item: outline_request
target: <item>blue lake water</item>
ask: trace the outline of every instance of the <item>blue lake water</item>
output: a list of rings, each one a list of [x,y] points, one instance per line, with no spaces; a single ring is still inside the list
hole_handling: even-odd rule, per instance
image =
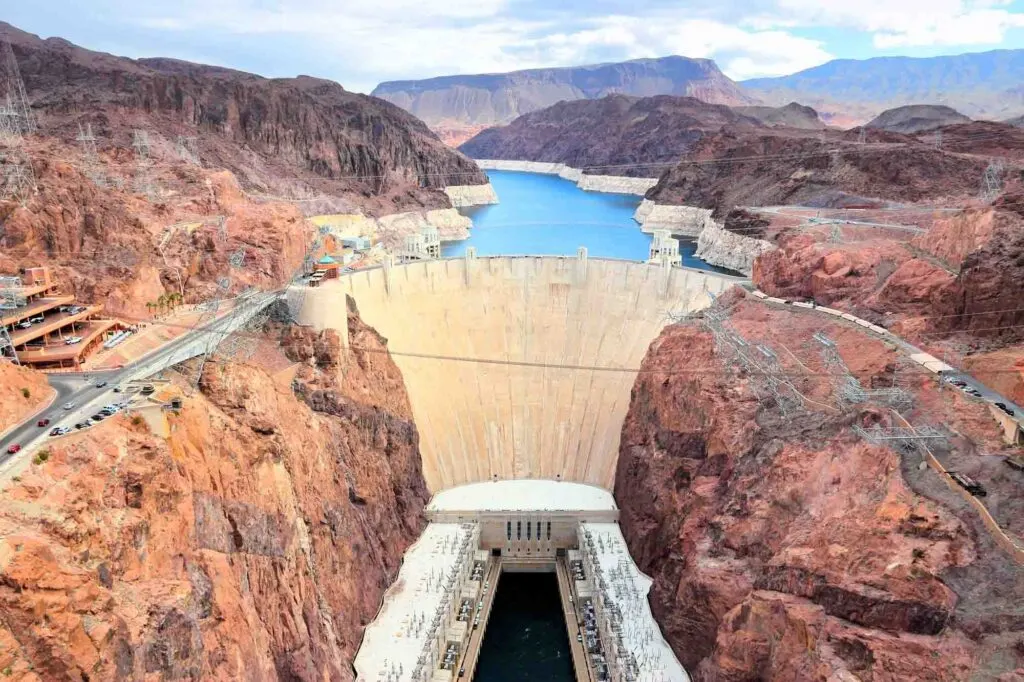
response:
[[[549,255],[575,255],[579,246],[586,246],[590,257],[609,257],[634,260],[647,260],[652,236],[643,233],[631,217],[642,198],[637,196],[582,191],[572,182],[556,176],[508,171],[487,171],[500,203],[495,205],[461,209],[462,213],[472,218],[474,225],[468,240],[443,244],[443,256],[462,256],[468,246],[475,246],[479,256],[514,254]],[[695,239],[679,240],[685,266],[717,270],[692,256],[696,247]]]

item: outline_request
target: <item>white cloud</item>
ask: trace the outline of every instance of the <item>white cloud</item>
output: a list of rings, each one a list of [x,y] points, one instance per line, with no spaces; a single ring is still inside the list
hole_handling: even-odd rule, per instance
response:
[[[761,26],[777,21],[781,27],[799,25],[849,28],[872,33],[873,44],[880,49],[903,46],[1000,44],[1009,28],[1024,26],[1024,13],[1008,10],[1011,0],[857,0],[777,0],[775,11],[756,17]]]

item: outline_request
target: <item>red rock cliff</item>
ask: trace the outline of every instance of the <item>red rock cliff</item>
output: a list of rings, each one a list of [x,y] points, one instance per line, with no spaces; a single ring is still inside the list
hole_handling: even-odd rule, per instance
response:
[[[698,680],[936,680],[993,679],[1022,665],[1021,654],[1013,648],[1024,629],[1024,620],[1014,598],[1024,590],[1024,576],[1008,557],[986,545],[985,554],[999,569],[983,564],[970,531],[952,512],[908,487],[897,453],[859,440],[848,428],[857,414],[817,408],[784,417],[770,401],[759,400],[733,361],[716,350],[711,334],[696,322],[668,327],[648,350],[624,425],[615,488],[623,530],[637,564],[654,579],[651,608],[680,659]],[[733,301],[733,325],[772,334],[774,348],[799,350],[790,313],[770,313]],[[850,365],[876,372],[887,363],[881,343],[875,348],[854,331],[831,329]],[[818,402],[827,399],[811,385],[803,391]]]
[[[290,389],[258,366],[208,362],[200,393],[186,399],[182,413],[170,417],[171,438],[160,438],[125,415],[52,445],[46,462],[34,464],[5,486],[0,512],[0,669],[20,680],[352,680],[351,663],[364,626],[374,617],[384,590],[397,573],[402,554],[423,527],[422,511],[427,495],[421,474],[418,440],[400,373],[385,352],[343,352],[336,335],[291,329],[283,339],[286,354],[302,363]],[[352,315],[349,328],[355,346],[383,351],[382,340]]]

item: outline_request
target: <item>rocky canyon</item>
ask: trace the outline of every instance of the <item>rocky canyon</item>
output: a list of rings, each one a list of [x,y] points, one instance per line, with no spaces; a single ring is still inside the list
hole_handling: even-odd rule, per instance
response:
[[[383,341],[351,312],[349,336],[361,350],[344,350],[336,333],[274,327],[265,337],[262,364],[209,363],[200,387],[179,412],[168,413],[169,436],[155,435],[141,418],[122,416],[53,444],[31,462],[7,474],[0,517],[0,670],[5,678],[51,682],[61,680],[352,680],[351,664],[364,625],[372,619],[408,545],[419,535],[427,494],[421,473],[418,439],[400,374],[384,350]]]

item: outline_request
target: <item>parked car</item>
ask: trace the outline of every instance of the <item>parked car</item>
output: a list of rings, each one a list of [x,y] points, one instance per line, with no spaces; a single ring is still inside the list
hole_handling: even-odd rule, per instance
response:
[[[149,395],[155,392],[155,388],[151,385],[145,385],[140,391],[142,395]]]
[[[77,336],[73,336],[65,339],[65,345],[74,345],[82,341],[82,337]]]
[[[38,427],[42,428],[48,426],[50,423],[50,419],[46,418],[42,418],[44,419],[40,419],[37,423],[37,427]]]
[[[84,422],[76,423],[75,428],[79,430],[87,428],[91,426],[92,426],[91,422],[86,421]]]
[[[17,325],[17,327],[23,329],[27,329],[32,327],[32,322],[28,320],[25,320]]]
[[[45,317],[43,315],[39,315],[34,317],[29,318],[29,321],[33,323],[42,323],[45,321]]]
[[[97,414],[92,415],[91,419],[97,422],[99,422],[106,418],[107,415],[105,415],[101,413],[97,413]]]
[[[21,450],[21,444],[11,444],[7,449],[7,454],[15,454]]]
[[[63,407],[64,410],[70,410],[74,409],[75,405],[76,404],[72,401],[64,404]]]
[[[99,381],[95,384],[97,388],[103,388],[107,386],[108,382],[104,380],[100,380],[102,381]]]

